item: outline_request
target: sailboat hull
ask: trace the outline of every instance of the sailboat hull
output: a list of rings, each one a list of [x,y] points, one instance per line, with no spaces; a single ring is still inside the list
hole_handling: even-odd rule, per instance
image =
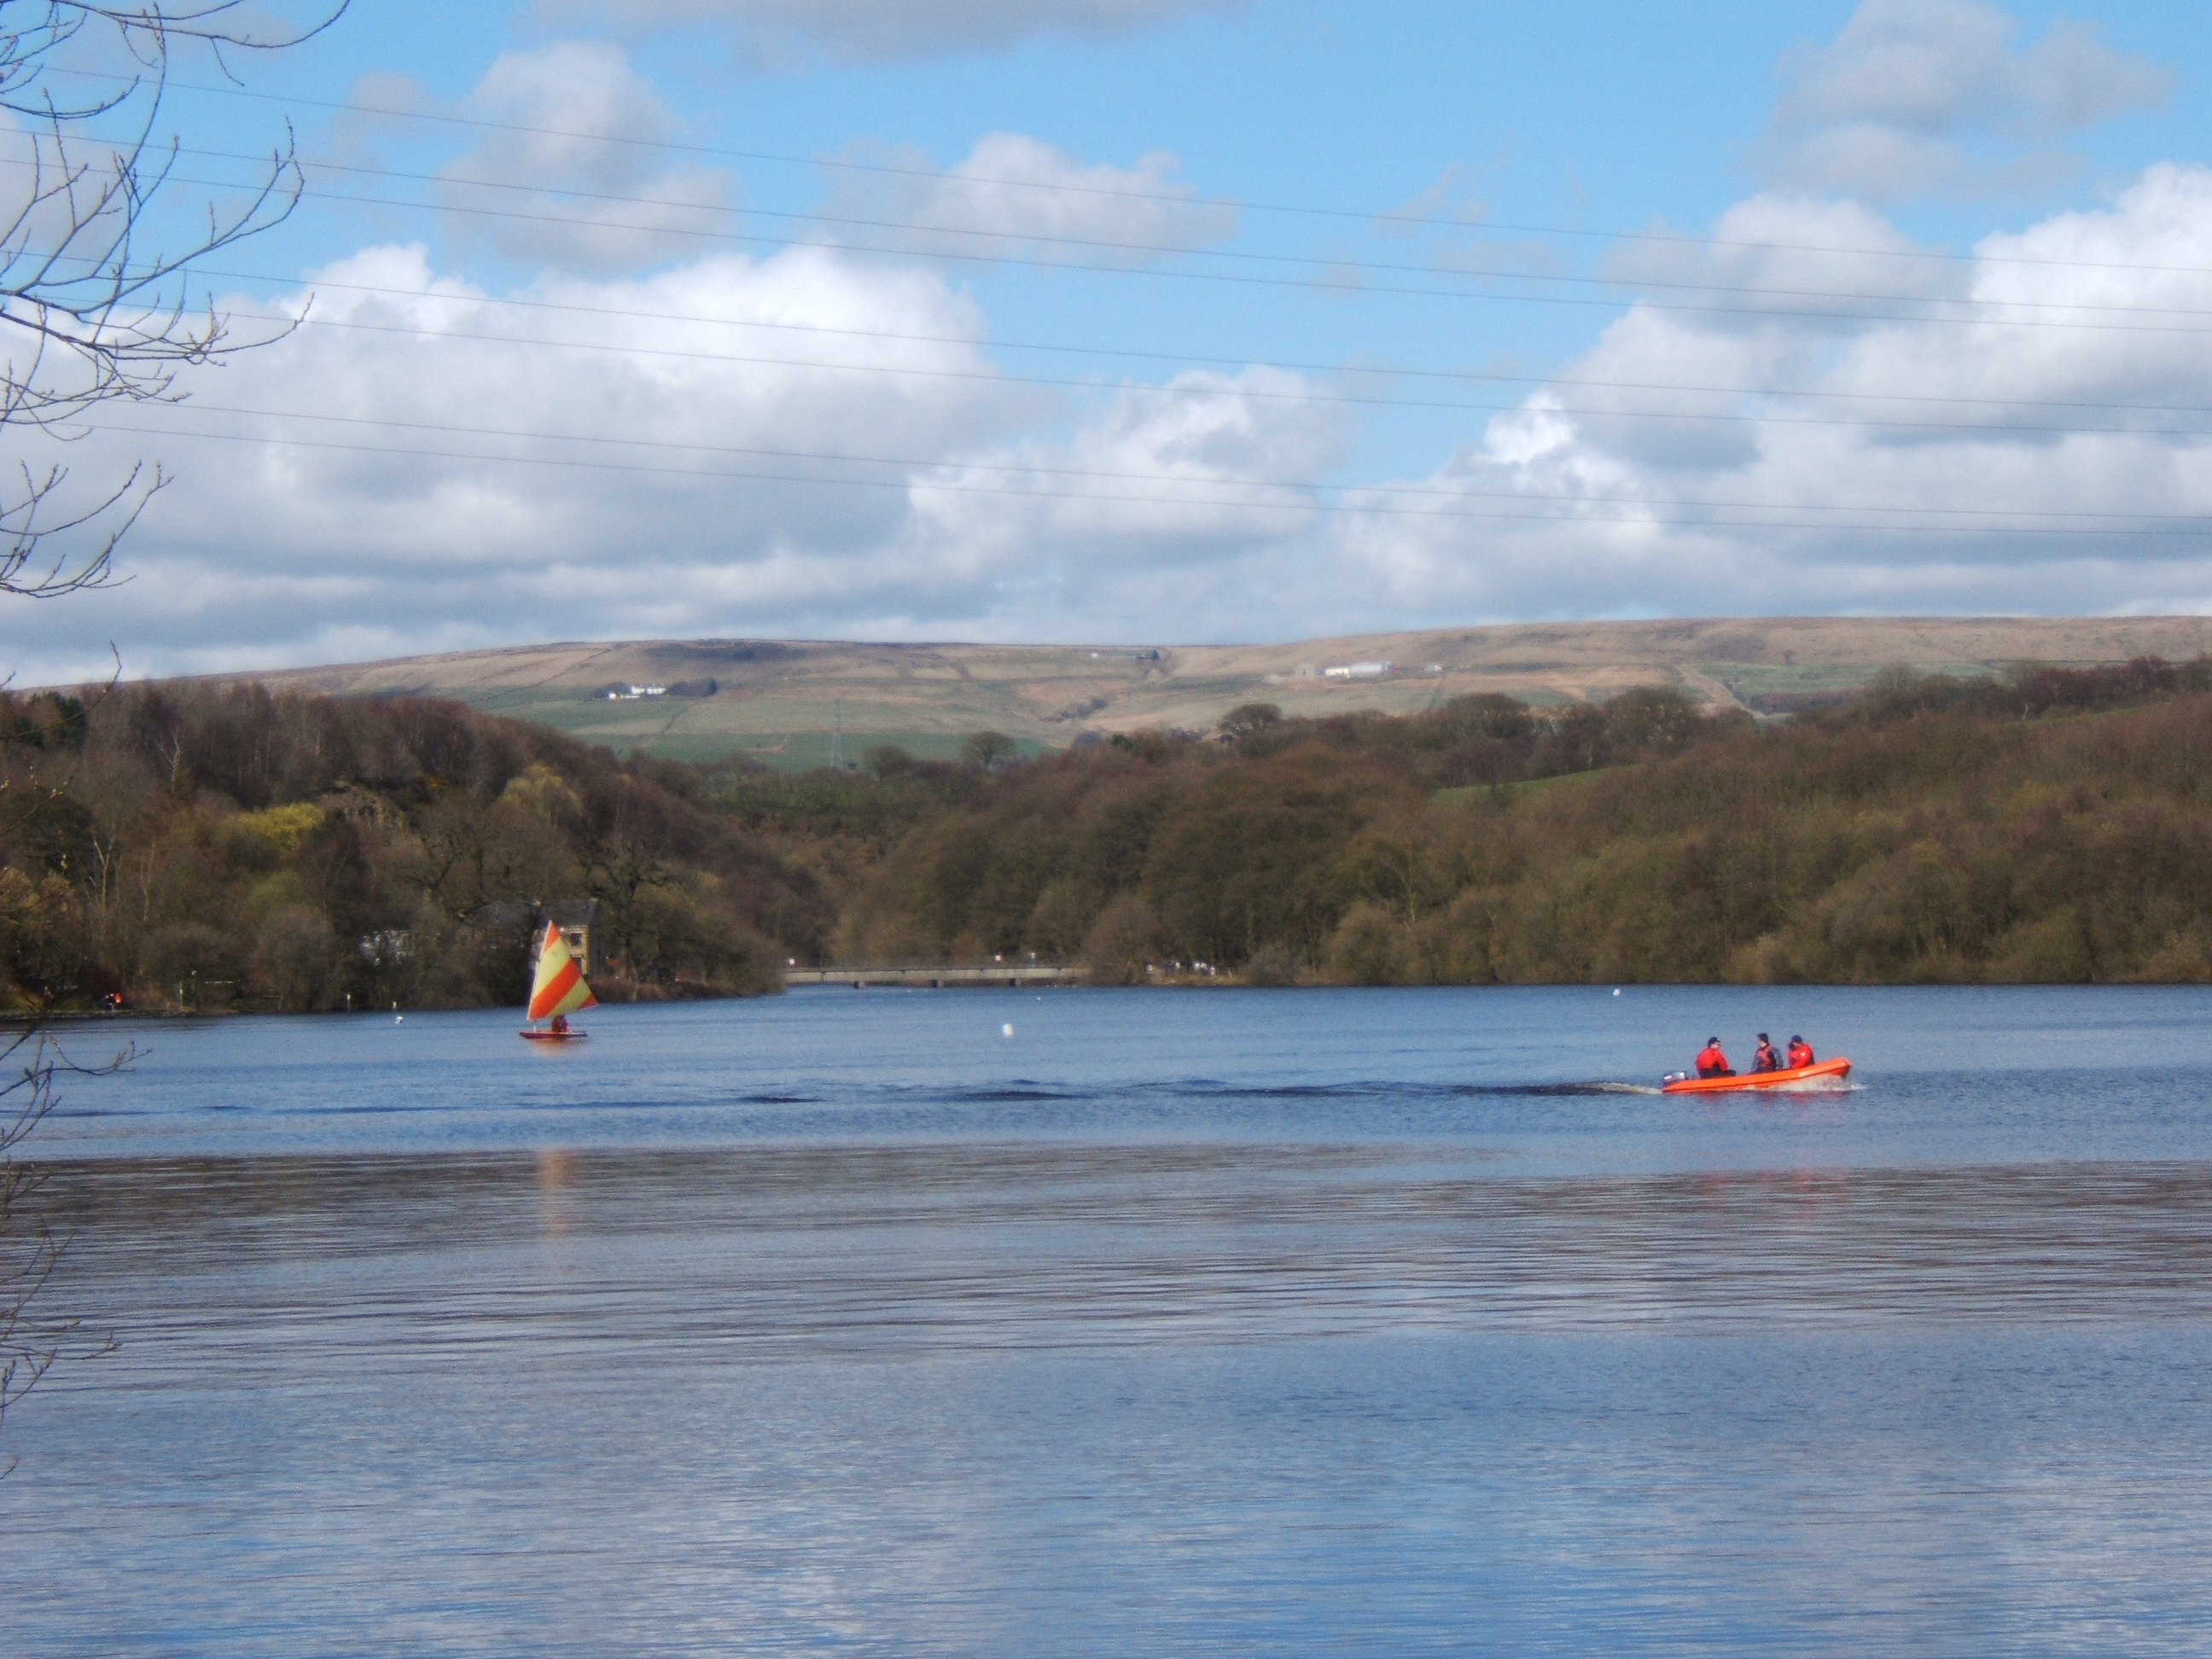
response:
[[[586,1040],[590,1033],[573,1030],[563,1032],[524,1029],[518,1032],[520,1036],[528,1041],[549,1042],[565,1042]]]

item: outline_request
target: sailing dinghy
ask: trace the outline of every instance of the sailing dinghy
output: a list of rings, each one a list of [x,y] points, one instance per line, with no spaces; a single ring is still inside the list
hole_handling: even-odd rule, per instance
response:
[[[568,1027],[567,1015],[599,1006],[558,927],[549,923],[540,941],[526,1017],[532,1024],[519,1032],[524,1039],[542,1042],[582,1041],[588,1034]],[[538,1029],[536,1022],[550,1021],[547,1029]]]

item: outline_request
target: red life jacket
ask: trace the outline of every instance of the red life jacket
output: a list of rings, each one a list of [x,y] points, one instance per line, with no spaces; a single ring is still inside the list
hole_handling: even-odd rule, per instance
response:
[[[1697,1056],[1696,1068],[1700,1076],[1713,1075],[1727,1072],[1729,1068],[1726,1054],[1717,1045],[1710,1045]]]
[[[1796,1069],[1813,1065],[1814,1061],[1814,1053],[1809,1045],[1798,1041],[1790,1045],[1788,1055],[1788,1066],[1791,1069]]]

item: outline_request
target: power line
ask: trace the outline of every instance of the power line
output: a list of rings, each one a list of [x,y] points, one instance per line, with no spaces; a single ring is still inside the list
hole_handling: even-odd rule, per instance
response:
[[[1047,466],[1028,462],[998,462],[967,457],[888,456],[562,433],[194,403],[170,406],[181,413],[213,413],[263,419],[372,426],[459,435],[659,450],[903,468],[973,470],[1012,474],[1152,483],[1180,483],[1207,487],[1318,491],[1340,489],[1359,494],[1460,499],[1548,500],[1579,505],[1641,506],[1674,508],[1836,513],[1924,514],[1978,517],[2163,520],[2212,526],[2212,514],[2014,508],[1891,507],[1875,505],[1583,495],[1530,490],[1492,491],[1393,484],[1340,485],[1321,480],[1267,478],[1191,478],[1181,474]]]
[[[1241,511],[1288,511],[1305,516],[1358,515],[1577,525],[1615,524],[1662,527],[1649,515],[1529,514],[1262,501],[1231,501],[1060,490],[1026,490],[999,486],[659,466],[636,463],[507,455],[458,454],[448,450],[408,448],[252,434],[188,432],[104,422],[87,422],[90,430],[428,459],[453,460],[690,478],[1006,497],[1056,502],[1088,501],[1110,505],[1148,505]],[[1743,520],[1708,520],[1678,522],[1664,528],[1796,531],[1823,533],[2118,538],[2178,539],[2203,538],[2212,529],[2038,527],[2016,526],[1915,526],[1788,522]]]
[[[245,88],[168,80],[164,88],[384,118],[726,159],[938,180],[947,175],[940,170],[865,161],[546,127],[429,111],[394,109],[344,100],[258,92]],[[1595,240],[1648,242],[1674,246],[1822,253],[1855,257],[2200,275],[2212,274],[2206,267],[1956,252],[1929,249],[1901,249],[1703,237],[1666,232],[1605,229],[1486,220],[1480,228]],[[1399,210],[1352,209],[1000,177],[962,175],[963,181],[1012,188],[1371,222],[1407,219]],[[51,72],[123,82],[137,77],[79,70],[55,70]]]
[[[1984,328],[2041,329],[2190,335],[2212,333],[2212,327],[2048,318],[1987,318],[1747,306],[1363,283],[1354,292],[1399,296],[1620,310],[1626,307],[1678,314],[1718,315],[1826,322],[1889,322]],[[301,193],[312,199],[557,225],[579,230],[630,232],[773,248],[801,247],[905,258],[915,257],[915,249],[827,239],[807,239],[655,225],[621,223],[509,210],[422,203],[308,189]],[[1159,280],[1313,290],[1342,295],[1347,288],[1326,279],[1108,264],[1038,258],[1028,262],[1040,268]],[[1899,295],[1893,303],[1931,306],[1996,304],[2077,309],[2057,301],[1928,301]],[[2208,315],[2212,313],[2181,307],[2105,307],[2144,315]],[[228,181],[182,179],[173,181],[210,188],[229,188]],[[933,257],[983,263],[983,255],[941,254]],[[1756,295],[1761,289],[1714,289]],[[1297,263],[1329,264],[1332,261],[1295,259]],[[1255,259],[1295,257],[1248,255]],[[1513,276],[1498,280],[1541,280]]]
[[[823,325],[599,306],[335,281],[317,277],[315,289],[649,321],[665,321],[866,339],[1168,362],[1249,368],[1253,359],[1200,354],[838,327]],[[1899,392],[1855,392],[1825,388],[1719,386],[1677,382],[1640,382],[1481,370],[1415,368],[1397,365],[1359,365],[1269,358],[1266,367],[1307,372],[1625,391],[1993,407],[2072,409],[2212,415],[2212,406],[2123,403],[2049,398],[2027,399]],[[251,282],[291,283],[294,277],[196,266],[198,274]],[[1522,405],[1451,404],[1436,406],[1474,409],[1517,408]]]
[[[833,363],[815,360],[538,337],[307,317],[300,326],[392,334],[429,340],[465,340],[476,343],[797,369],[823,373],[971,381],[994,386],[1025,385],[1163,398],[1239,398],[1260,401],[1497,413],[1559,414],[1589,419],[1662,420],[1718,423],[1885,428],[1905,430],[1974,431],[2014,436],[2104,435],[2212,437],[2212,428],[1887,420],[1732,412],[1615,410],[1368,396],[1340,392],[1293,392],[1250,386],[1106,386],[1094,380],[876,363]]]
[[[2004,434],[2188,436],[2212,435],[2212,431],[2190,428],[1916,420],[1860,416],[1838,417],[1736,411],[1646,410],[1567,404],[1534,408],[1525,403],[1430,399],[1240,387],[1234,395],[1261,400],[1500,413],[1553,413],[1592,419],[1653,420],[1758,425],[1875,426],[1903,430],[1974,431]],[[1712,395],[1936,404],[1966,408],[2059,409],[2212,416],[2206,406],[1796,388],[1722,386],[1504,374],[1492,371],[1438,370],[1291,362],[1266,365],[1303,371],[1690,395]],[[338,290],[429,300],[447,303],[810,333],[839,337],[1166,362],[1251,367],[1248,360],[1034,342],[994,342],[965,336],[940,336],[727,318],[331,282],[318,284]],[[870,362],[843,362],[384,324],[307,315],[301,325],[520,346],[795,368],[824,373],[875,374],[1091,390],[1103,389],[1096,379],[942,369]],[[1123,393],[1170,397],[1220,397],[1223,387],[1128,385],[1111,388]],[[264,273],[208,270],[204,274],[248,281],[289,281]]]
[[[1790,288],[1641,277],[1630,281],[1572,274],[1527,271],[1442,272],[1428,264],[1137,242],[1097,237],[926,223],[649,197],[496,179],[461,178],[340,162],[301,163],[304,172],[336,172],[457,188],[494,190],[633,206],[937,236],[957,236],[1006,243],[1155,256],[1197,258],[1261,264],[1319,267],[1325,271],[1355,271],[1428,276],[1455,274],[1476,280],[1850,303],[1990,307],[2108,313],[2129,316],[2212,316],[2212,308],[2067,300],[2010,299]],[[342,194],[308,186],[302,195],[315,199],[512,219],[586,229],[776,244],[781,240],[682,226],[629,223],[499,208]],[[1545,298],[1452,289],[1390,289],[1374,291],[1433,296],[1495,299]],[[180,146],[178,154],[259,163],[264,157]],[[1125,265],[1039,260],[1053,267],[1122,275]],[[1001,254],[939,252],[928,256],[964,261],[996,260]],[[220,189],[231,182],[179,177],[171,182]],[[1923,318],[1916,320],[2010,323],[2030,319]],[[1324,278],[1310,279],[1335,292],[1342,287]],[[28,161],[0,161],[0,165],[29,167]],[[805,246],[848,246],[836,241]],[[1631,302],[1608,297],[1608,306]]]

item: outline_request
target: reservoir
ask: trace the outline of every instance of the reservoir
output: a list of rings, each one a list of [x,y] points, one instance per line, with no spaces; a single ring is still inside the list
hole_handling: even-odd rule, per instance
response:
[[[42,1202],[70,1249],[39,1305],[112,1347],[66,1360],[0,1426],[10,1651],[50,1655],[1300,1654],[2163,1654],[2212,1651],[2212,995],[2200,988],[1611,988],[1217,991],[821,988],[756,1001],[594,1009],[585,1045],[523,1044],[513,1012],[101,1024],[64,1032],[73,1059],[140,1050],[121,1075],[71,1079],[30,1147],[53,1171]],[[1660,1098],[1651,1088],[1717,1032],[1742,1066],[1760,1030],[1856,1062],[1849,1092]]]

